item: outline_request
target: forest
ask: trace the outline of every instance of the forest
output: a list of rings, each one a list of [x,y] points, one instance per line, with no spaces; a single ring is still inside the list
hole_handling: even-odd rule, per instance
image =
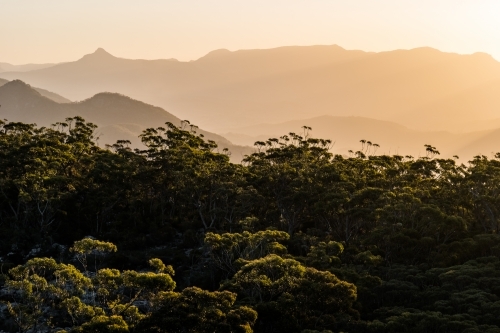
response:
[[[331,154],[332,141],[312,137],[313,130],[305,125],[302,131],[255,143],[255,152],[236,165],[229,161],[230,151],[218,149],[216,142],[204,139],[188,121],[145,130],[140,137],[145,149],[131,149],[128,140],[101,148],[95,135],[97,126],[77,116],[46,127],[0,120],[0,332],[32,332],[279,333],[305,333],[466,332],[499,333],[500,325],[500,152],[493,157],[477,156],[465,165],[458,158],[442,159],[437,148],[426,144],[426,157],[377,155],[377,144],[361,139],[359,149],[345,156]]]

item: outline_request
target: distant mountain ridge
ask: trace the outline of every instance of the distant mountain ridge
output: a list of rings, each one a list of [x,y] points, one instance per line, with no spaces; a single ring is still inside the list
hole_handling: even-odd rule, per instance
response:
[[[444,131],[417,131],[393,122],[385,121],[363,117],[346,116],[348,117],[321,116],[313,118],[270,124],[269,123],[243,127],[234,129],[234,132],[221,134],[236,144],[243,145],[251,145],[256,141],[264,141],[272,137],[277,138],[290,132],[294,132],[304,136],[302,126],[306,125],[313,129],[307,133],[310,137],[329,139],[333,141],[332,152],[337,154],[348,155],[349,150],[356,151],[361,149],[361,139],[377,143],[380,147],[376,149],[376,154],[397,154],[417,157],[426,155],[424,144],[433,144],[441,153],[440,157],[451,158],[455,155],[459,156],[461,161],[465,162],[480,154],[490,157],[495,153],[500,151],[500,129],[465,133],[452,133]]]
[[[414,129],[431,130],[467,131],[467,125],[476,121],[479,130],[489,128],[487,120],[499,117],[500,101],[500,63],[487,54],[481,53],[466,55],[446,53],[430,48],[422,48],[374,53],[344,49],[336,45],[323,46],[285,47],[262,50],[242,50],[238,51],[216,50],[195,61],[187,62],[167,60],[132,60],[115,57],[102,48],[76,61],[22,73],[16,72],[0,73],[0,77],[8,79],[20,79],[34,86],[40,86],[74,100],[82,100],[103,91],[117,92],[169,110],[183,118],[196,120],[200,127],[221,131],[229,131],[244,124],[252,125],[265,122],[278,122],[324,115],[337,116],[359,116],[394,121]]]
[[[40,64],[31,64],[17,65],[13,65],[8,63],[4,63],[0,62],[0,73],[3,72],[23,72],[40,69],[51,67],[57,64],[54,63]]]
[[[309,136],[330,139],[334,142],[332,149],[333,153],[348,156],[350,150],[355,151],[361,148],[360,140],[364,139],[380,145],[376,154],[392,154],[411,155],[415,157],[425,156],[424,144],[432,144],[442,153],[441,157],[450,158],[454,155],[458,155],[463,163],[471,159],[476,155],[481,154],[491,157],[495,153],[500,151],[500,129],[462,133],[453,133],[442,131],[421,131],[413,130],[397,123],[363,117],[322,116],[312,118],[271,124],[267,123],[236,128],[235,132],[219,135],[199,129],[195,130],[219,144],[220,149],[227,148],[232,152],[231,160],[238,164],[245,155],[254,153],[253,145],[255,141],[264,141],[273,137],[277,138],[290,132],[302,133],[303,124],[312,127]],[[0,118],[37,124],[41,126],[49,126],[68,117],[79,115],[99,126],[95,134],[101,146],[114,143],[118,140],[130,140],[133,147],[140,147],[141,143],[138,137],[145,128],[163,126],[165,122],[171,122],[175,125],[181,125],[181,119],[162,109],[116,93],[100,93],[80,102],[58,103],[21,81],[17,80],[5,83],[0,78]]]
[[[126,96],[114,93],[101,93],[80,102],[70,103],[58,103],[44,96],[27,84],[19,80],[14,80],[0,86],[0,118],[15,121],[30,123],[35,123],[40,126],[49,126],[68,117],[81,116],[87,120],[99,126],[96,133],[99,138],[99,145],[112,144],[119,140],[130,140],[133,147],[140,147],[141,143],[138,137],[145,128],[152,127],[159,127],[164,126],[165,122],[170,122],[177,126],[181,126],[181,120],[177,117],[160,108],[138,101]],[[234,145],[229,141],[221,136],[201,129],[196,129],[197,134],[203,134],[206,139],[215,141],[221,149],[227,148],[232,152],[231,159],[235,162],[240,162],[244,155],[254,152],[251,147],[243,147]]]
[[[64,97],[44,89],[40,88],[33,87],[33,89],[40,93],[41,95],[46,97],[58,103],[70,103],[72,102],[68,99]],[[10,81],[7,80],[1,79],[0,79],[0,86],[2,86]]]

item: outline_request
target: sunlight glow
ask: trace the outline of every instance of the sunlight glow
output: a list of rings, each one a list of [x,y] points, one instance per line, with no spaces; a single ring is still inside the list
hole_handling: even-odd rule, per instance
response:
[[[116,56],[145,59],[174,58],[185,61],[196,59],[215,49],[224,48],[231,50],[255,48],[269,48],[287,45],[337,44],[348,49],[360,49],[368,51],[380,51],[428,46],[449,52],[465,53],[486,52],[500,60],[500,0],[423,0],[419,1],[407,0],[328,0],[263,0],[245,1],[223,0],[148,1],[126,0],[96,0],[63,2],[54,0],[40,1],[33,0],[17,1],[0,0],[2,15],[0,26],[1,61],[17,64],[33,62],[54,62],[75,60],[101,46]]]

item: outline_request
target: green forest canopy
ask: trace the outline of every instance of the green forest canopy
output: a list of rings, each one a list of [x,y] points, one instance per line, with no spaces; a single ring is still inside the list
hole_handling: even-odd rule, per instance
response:
[[[310,137],[307,126],[301,135],[294,133],[256,143],[256,152],[237,164],[229,163],[228,152],[216,153],[216,144],[196,134],[193,127],[171,125],[147,130],[140,137],[146,149],[132,151],[125,140],[103,149],[98,147],[93,136],[96,126],[76,116],[47,129],[24,123],[0,122],[0,243],[2,299],[0,329],[15,332],[47,331],[108,332],[500,332],[500,154],[491,159],[478,155],[466,166],[451,159],[440,159],[436,148],[427,144],[427,157],[376,155],[364,140],[362,149],[348,157],[330,154],[330,141]]]

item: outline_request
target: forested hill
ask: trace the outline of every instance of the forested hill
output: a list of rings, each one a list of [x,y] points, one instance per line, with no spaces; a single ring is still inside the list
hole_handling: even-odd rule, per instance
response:
[[[38,89],[33,88],[29,85],[19,80],[13,80],[0,86],[0,99],[1,103],[0,118],[15,122],[19,121],[49,127],[53,124],[66,118],[76,115],[92,120],[100,127],[94,136],[99,137],[98,143],[102,146],[114,143],[118,140],[129,140],[133,148],[141,147],[141,143],[138,137],[144,129],[161,125],[168,121],[180,127],[182,120],[163,109],[133,99],[126,96],[114,93],[99,93],[92,97],[79,102],[73,102],[58,100]],[[219,145],[220,149],[228,148],[234,153],[231,157],[233,162],[240,162],[245,154],[249,154],[253,152],[252,148],[234,145],[222,136],[209,132],[197,127],[192,127],[194,131],[205,136],[207,140],[213,140]]]
[[[140,137],[146,149],[132,151],[123,140],[103,150],[95,144],[96,127],[78,116],[45,128],[14,122],[0,122],[0,257],[1,261],[0,330],[12,332],[324,332],[500,332],[500,153],[491,159],[479,155],[465,166],[452,159],[440,159],[436,147],[426,146],[426,156],[417,159],[407,156],[373,154],[373,143],[365,142],[350,158],[330,154],[331,141],[310,137],[309,129],[256,143],[256,152],[246,157],[243,164],[232,164],[226,154],[218,154],[214,142],[207,142],[188,127],[180,129],[171,123],[144,131]]]
[[[48,98],[58,103],[69,103],[72,102],[68,99],[55,93],[49,91],[41,88],[32,87],[34,88],[31,88],[35,90],[43,96]],[[9,82],[8,80],[0,79],[0,86],[2,86]]]

